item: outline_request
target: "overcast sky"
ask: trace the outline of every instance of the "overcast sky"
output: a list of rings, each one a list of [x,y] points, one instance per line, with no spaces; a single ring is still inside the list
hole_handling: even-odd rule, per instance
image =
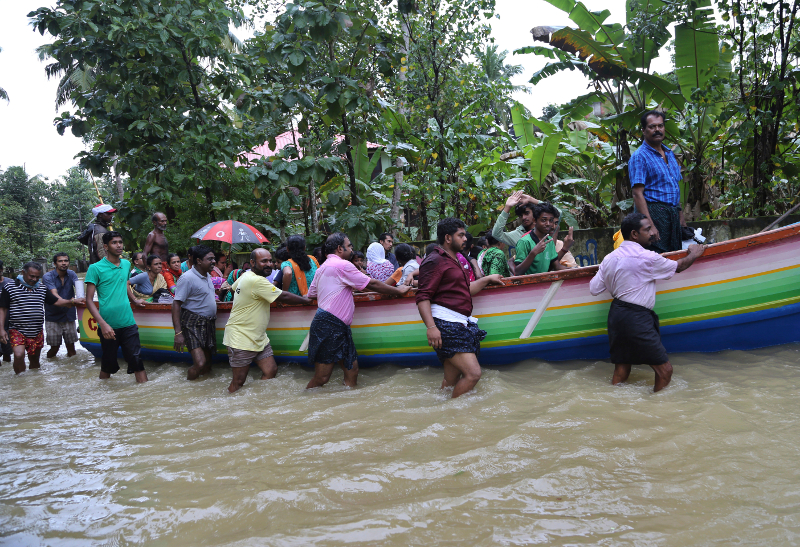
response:
[[[0,169],[24,164],[29,175],[41,174],[52,179],[63,176],[68,168],[76,164],[75,155],[83,149],[83,143],[69,133],[59,137],[52,120],[59,114],[55,109],[56,79],[48,80],[44,72],[44,64],[38,60],[35,51],[37,47],[51,39],[47,32],[43,37],[28,24],[27,14],[46,3],[42,0],[4,0],[0,13],[0,85],[9,93],[10,102],[0,101]],[[546,63],[545,59],[532,55],[511,55],[515,49],[533,44],[529,29],[541,25],[571,25],[565,13],[540,0],[497,0],[497,12],[500,17],[492,22],[493,34],[500,49],[510,51],[506,63],[523,65],[524,73],[513,83],[525,84],[533,73]],[[587,91],[588,81],[578,72],[567,72],[547,79],[535,86],[530,94],[518,94],[515,98],[527,106],[537,117],[548,103],[562,104]],[[584,0],[590,10],[610,9],[612,15],[608,22],[624,23],[624,0]],[[662,55],[661,64],[666,61]],[[665,65],[661,70],[669,70]]]

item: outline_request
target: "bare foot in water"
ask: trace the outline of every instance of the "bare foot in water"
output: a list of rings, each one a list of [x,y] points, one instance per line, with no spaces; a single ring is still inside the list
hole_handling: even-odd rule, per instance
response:
[[[194,365],[189,368],[187,374],[187,380],[194,380],[198,378],[202,375],[208,374],[211,370],[211,364],[202,366]]]
[[[47,351],[46,356],[48,358],[52,358],[56,356],[58,352],[60,346],[55,346],[53,347],[52,347]]]

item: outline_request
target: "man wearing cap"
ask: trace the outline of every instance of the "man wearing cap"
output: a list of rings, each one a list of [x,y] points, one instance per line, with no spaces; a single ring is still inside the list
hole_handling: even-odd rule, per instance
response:
[[[92,213],[96,216],[93,226],[93,231],[89,247],[90,265],[98,262],[107,255],[102,240],[103,234],[108,233],[113,217],[113,213],[118,211],[109,205],[105,204],[100,204],[92,209]]]

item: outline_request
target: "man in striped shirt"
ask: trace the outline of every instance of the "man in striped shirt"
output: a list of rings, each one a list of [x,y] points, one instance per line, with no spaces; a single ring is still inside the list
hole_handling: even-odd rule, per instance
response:
[[[12,347],[14,358],[13,368],[17,375],[25,371],[24,353],[28,354],[29,367],[34,370],[40,367],[39,357],[44,344],[44,337],[42,328],[44,321],[44,303],[65,307],[73,307],[78,303],[83,303],[83,299],[66,300],[48,291],[44,284],[40,282],[42,274],[42,266],[35,262],[28,262],[23,267],[23,272],[14,282],[4,284],[0,296],[0,342],[9,343]],[[5,325],[6,316],[9,321],[9,328],[6,332]]]
[[[644,215],[653,225],[652,232],[656,241],[648,249],[661,253],[682,249],[681,226],[686,226],[680,206],[680,189],[679,184],[682,179],[681,169],[672,150],[663,145],[665,130],[665,116],[663,112],[649,111],[643,114],[640,121],[643,133],[644,141],[627,162],[632,189],[635,211]]]

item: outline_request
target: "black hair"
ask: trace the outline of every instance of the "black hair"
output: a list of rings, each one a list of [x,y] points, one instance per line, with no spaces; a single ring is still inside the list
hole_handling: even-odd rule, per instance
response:
[[[160,256],[151,254],[147,257],[146,262],[147,267],[149,268],[154,260],[157,259],[161,260]]]
[[[449,217],[439,221],[437,228],[437,240],[439,244],[443,244],[445,240],[446,235],[453,235],[460,229],[466,229],[466,226],[464,222],[456,218]]]
[[[470,249],[472,246],[474,241],[474,237],[468,230],[466,233],[466,240],[465,245],[466,249]]]
[[[380,242],[384,241],[387,237],[392,237],[393,241],[394,240],[394,236],[391,233],[387,232],[383,232],[385,233],[381,233],[378,239],[379,243]]]
[[[305,238],[301,235],[293,235],[288,238],[286,242],[286,248],[290,259],[297,263],[302,271],[306,272],[311,270],[311,262],[306,253],[306,243]]]
[[[313,255],[316,259],[319,266],[320,265],[324,262],[327,255],[323,252],[323,246],[318,246],[314,248],[312,252],[312,257]]]
[[[0,269],[1,271],[4,267],[4,263],[1,259],[0,261]]]
[[[69,261],[69,255],[65,252],[57,252],[53,257],[53,264],[55,264],[56,263],[58,258],[61,257],[66,257]]]
[[[329,235],[326,240],[324,246],[324,252],[326,257],[329,254],[334,254],[340,246],[344,246],[347,237],[344,233],[340,232],[336,232]]]
[[[365,256],[363,252],[359,251],[354,251],[354,252],[351,258],[351,261],[355,260],[356,258],[365,259]]]
[[[180,257],[178,254],[174,253],[169,253],[167,256],[167,263],[168,267],[173,257],[178,257],[180,261]]]
[[[480,236],[475,243],[476,246],[481,247],[482,247],[487,244],[487,240],[485,236]]]
[[[620,232],[625,240],[630,240],[632,231],[638,231],[641,227],[641,221],[647,218],[644,214],[636,212],[626,215],[621,224]]]
[[[414,249],[411,245],[404,243],[400,243],[395,249],[395,255],[401,267],[406,263],[416,257],[416,253]]]
[[[238,263],[233,260],[232,259],[229,263],[229,264],[234,270],[238,269]]]
[[[536,221],[544,213],[552,214],[556,218],[560,218],[560,214],[558,210],[551,204],[547,202],[541,202],[533,208],[533,216]]]
[[[426,246],[425,253],[426,257],[429,255],[438,244],[434,242],[435,243],[431,243]]]
[[[166,216],[164,213],[156,211],[152,216],[151,219],[152,222],[156,222],[157,218],[157,215],[162,214],[166,217]]]
[[[525,210],[528,209],[535,215],[535,209],[536,205],[532,202],[529,201],[516,205],[515,210],[517,217],[521,218],[524,214]]]
[[[485,236],[487,242],[489,246],[493,246],[500,242],[490,234],[486,235],[488,236]]]
[[[215,252],[215,259],[217,262],[222,258],[227,256],[225,253],[221,252]]]
[[[25,270],[26,271],[30,269],[34,269],[40,272],[43,270],[42,265],[37,262],[31,261],[29,261],[23,265],[23,270]]]
[[[131,255],[132,262],[136,262],[137,259],[138,261],[139,256],[145,254],[142,252],[133,252]]]
[[[102,236],[102,240],[103,244],[109,244],[111,240],[117,237],[122,238],[121,234],[119,232],[115,231],[111,231],[104,233]]]
[[[197,260],[199,259],[201,260],[210,253],[213,253],[213,250],[207,246],[200,244],[202,245],[197,245],[189,249],[189,253],[192,259],[192,265],[196,264]]]
[[[666,121],[665,114],[663,111],[649,110],[642,114],[640,121],[640,125],[641,129],[645,129],[647,125],[647,118],[651,116],[657,116],[661,118],[663,123]]]
[[[290,257],[285,242],[281,243],[275,251],[275,256],[281,263],[287,261]]]

